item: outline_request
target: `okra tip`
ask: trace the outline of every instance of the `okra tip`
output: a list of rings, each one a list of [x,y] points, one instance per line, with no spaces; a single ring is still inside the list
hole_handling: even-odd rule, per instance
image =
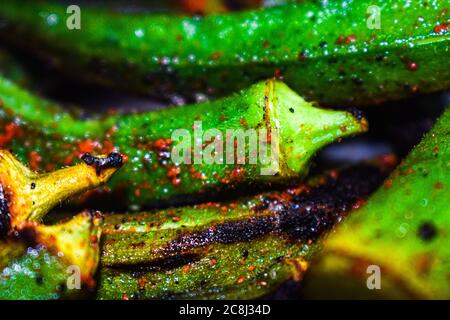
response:
[[[278,130],[278,140],[277,144],[279,150],[281,167],[279,172],[279,176],[295,176],[306,172],[309,163],[313,155],[321,148],[331,143],[339,141],[343,138],[366,132],[368,128],[367,120],[360,113],[320,108],[315,106],[314,103],[308,102],[282,82],[274,80],[270,80],[265,82],[265,110],[270,122],[270,128]]]
[[[95,283],[93,277],[97,267],[99,260],[100,251],[99,247],[101,232],[101,227],[103,220],[102,215],[97,211],[84,211],[67,222],[54,225],[48,226],[34,222],[22,222],[17,233],[20,237],[26,238],[27,241],[46,248],[55,255],[61,258],[67,266],[71,266],[79,271],[82,283],[86,286],[93,287]]]
[[[95,157],[86,153],[82,158],[83,163],[48,173],[40,174],[32,171],[17,160],[9,151],[0,149],[0,234],[4,236],[13,230],[24,221],[40,221],[48,212],[53,207],[64,200],[74,195],[102,185],[123,165],[123,156],[113,152],[107,156]]]

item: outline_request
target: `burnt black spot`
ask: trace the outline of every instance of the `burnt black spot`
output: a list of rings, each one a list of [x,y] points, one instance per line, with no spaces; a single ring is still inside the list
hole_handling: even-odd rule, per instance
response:
[[[332,57],[329,59],[329,63],[332,64],[337,63],[337,61],[338,61],[336,57]]]
[[[108,168],[117,168],[123,165],[123,158],[120,154],[116,153],[111,153],[105,158],[101,158],[90,155],[92,154],[86,153],[81,158],[87,165],[95,167],[97,175],[98,175],[104,170]]]
[[[141,300],[141,294],[138,292],[134,292],[133,294],[132,292],[130,296],[131,300]]]
[[[312,188],[309,192],[296,196],[289,202],[282,202],[278,199],[265,198],[260,205],[266,208],[264,215],[261,213],[245,220],[231,221],[214,225],[203,231],[185,234],[170,242],[159,250],[168,253],[174,253],[215,243],[225,244],[248,241],[269,234],[277,234],[291,241],[315,241],[325,232],[329,230],[352,208],[353,204],[359,200],[367,198],[382,182],[386,175],[380,169],[369,166],[362,166],[345,170],[339,174],[337,178],[331,178],[323,185]],[[256,208],[254,212],[259,212],[260,208]]]
[[[377,54],[375,58],[376,61],[378,62],[382,62],[385,58],[386,57],[382,54]]]
[[[294,113],[294,109],[293,108],[289,108],[289,111],[292,113]]]
[[[30,186],[32,190],[35,189],[36,185],[35,183],[31,183],[31,186]]]
[[[8,201],[8,200],[4,191],[3,192],[3,187],[0,183],[0,239],[2,239],[6,237],[9,232],[11,225],[11,218],[9,210]]]
[[[425,222],[420,225],[418,229],[418,235],[422,240],[426,241],[430,241],[436,237],[437,233],[437,232],[436,228],[432,222]]]
[[[364,80],[363,79],[358,77],[353,77],[355,78],[352,78],[353,83],[356,85],[360,86],[364,84]]]
[[[350,112],[353,116],[359,120],[362,120],[360,119],[364,118],[364,112],[359,109],[355,108],[348,108],[347,111]]]
[[[64,283],[61,283],[57,285],[55,289],[56,289],[56,292],[61,293],[63,293],[65,291],[65,287],[66,288]]]
[[[20,229],[20,231],[14,232],[14,238],[18,240],[24,241],[30,247],[36,247],[38,244],[36,231],[34,227],[35,226],[29,225]]]
[[[118,263],[108,267],[120,273],[132,271],[132,276],[136,278],[140,278],[144,274],[150,271],[161,271],[174,269],[199,260],[201,257],[196,254],[177,254],[166,258],[158,259],[151,261],[147,263],[140,263],[139,265],[123,263]]]
[[[43,276],[39,274],[38,274],[35,279],[35,280],[38,285],[42,285],[44,281]]]
[[[323,41],[319,43],[319,46],[322,48],[327,47],[327,45],[328,45],[326,41]]]

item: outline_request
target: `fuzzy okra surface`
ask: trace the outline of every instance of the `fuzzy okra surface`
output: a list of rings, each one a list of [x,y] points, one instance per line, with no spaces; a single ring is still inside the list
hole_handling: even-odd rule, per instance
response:
[[[417,92],[431,92],[449,88],[449,13],[447,1],[366,0],[336,1],[308,1],[258,10],[207,16],[203,18],[142,13],[118,13],[81,4],[81,29],[69,30],[65,23],[69,17],[64,6],[44,1],[9,1],[0,7],[0,17],[4,22],[0,30],[0,36],[4,41],[21,45],[27,49],[51,59],[53,65],[64,67],[63,71],[108,85],[117,86],[158,96],[179,93],[192,96],[201,93],[223,96],[274,75],[281,76],[288,85],[307,99],[330,105],[341,104],[362,105],[404,97]]]
[[[304,100],[283,83],[273,80],[258,83],[232,96],[214,101],[157,111],[126,115],[111,115],[98,120],[79,120],[59,107],[28,93],[7,80],[0,78],[0,125],[4,132],[0,139],[0,146],[10,148],[22,161],[31,163],[34,170],[49,170],[61,165],[71,165],[84,152],[108,153],[113,151],[125,154],[129,160],[108,185],[123,202],[137,206],[180,196],[221,190],[239,185],[263,184],[304,177],[308,170],[311,158],[322,147],[341,138],[367,131],[367,121],[359,115],[343,111],[321,109]]]

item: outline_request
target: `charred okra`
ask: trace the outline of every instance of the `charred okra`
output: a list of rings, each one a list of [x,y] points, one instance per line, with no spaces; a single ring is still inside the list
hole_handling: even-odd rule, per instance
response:
[[[335,171],[283,192],[271,192],[229,203],[209,203],[195,206],[170,209],[156,212],[121,215],[112,215],[105,217],[98,292],[97,299],[166,299],[170,298],[213,299],[251,299],[267,294],[288,279],[300,280],[308,267],[309,261],[318,248],[318,242],[350,209],[358,207],[367,196],[382,182],[386,168],[366,165],[341,171]]]

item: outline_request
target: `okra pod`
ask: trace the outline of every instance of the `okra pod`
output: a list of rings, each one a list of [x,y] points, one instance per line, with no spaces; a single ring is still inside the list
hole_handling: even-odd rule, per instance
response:
[[[300,280],[308,266],[310,258],[318,248],[318,240],[337,223],[348,210],[359,205],[383,180],[386,171],[378,167],[365,165],[339,171],[334,171],[283,192],[271,192],[229,203],[213,203],[165,210],[156,212],[106,216],[103,231],[101,261],[97,299],[180,299],[184,298],[199,299],[247,299],[259,297],[272,291],[287,279]]]
[[[130,160],[111,180],[109,186],[127,203],[136,206],[183,195],[221,190],[241,184],[254,185],[300,178],[306,174],[312,156],[323,146],[339,139],[366,131],[368,122],[360,115],[342,111],[320,109],[307,102],[281,82],[273,80],[259,83],[230,97],[194,105],[130,115],[114,115],[95,120],[78,120],[57,106],[33,96],[6,80],[0,78],[0,97],[2,104],[0,111],[0,126],[4,132],[0,145],[12,149],[22,161],[28,160],[38,169],[52,169],[55,163],[68,165],[85,152],[108,153],[113,151],[125,154]]]
[[[66,222],[49,226],[39,223],[52,207],[74,194],[91,189],[105,182],[122,165],[122,155],[112,154],[106,157],[94,157],[88,154],[83,155],[84,163],[49,173],[39,175],[23,165],[8,151],[0,149],[0,299],[50,299],[79,297],[86,292],[79,289],[95,289],[94,275],[99,261],[99,248],[102,218],[98,212],[85,212]]]
[[[33,221],[40,222],[45,215],[56,205],[74,195],[97,187],[106,182],[117,170],[122,164],[122,155],[112,153],[108,157],[96,158],[88,154],[84,155],[85,162],[74,166],[58,170],[54,172],[39,175],[23,165],[7,150],[0,149],[0,238],[4,237],[16,230],[26,221]],[[103,167],[90,163],[93,158],[107,164]]]
[[[316,264],[311,267],[311,273],[305,294],[312,298],[346,297],[350,298],[419,299],[450,299],[449,271],[450,267],[450,249],[448,192],[450,185],[450,109],[447,110],[432,130],[385,182],[383,186],[370,198],[367,205],[353,214],[343,222],[324,244],[324,250]]]
[[[21,3],[13,0],[1,5],[0,12],[2,23],[0,35],[3,40],[19,44],[51,58],[51,62],[65,71],[103,84],[122,87],[160,97],[164,94],[177,93],[190,96],[200,93],[219,96],[233,92],[274,75],[282,77],[287,84],[307,99],[329,105],[343,104],[362,105],[408,96],[417,92],[431,92],[450,88],[449,47],[449,10],[447,1],[362,0],[310,1],[259,10],[207,16],[203,18],[166,15],[122,14],[81,6],[80,29],[69,30],[66,19],[73,19],[66,12],[66,6],[43,1]]]
[[[65,223],[53,226],[46,226],[35,223],[26,222],[21,226],[20,230],[6,239],[0,241],[0,299],[21,300],[36,300],[67,298],[79,298],[91,291],[95,290],[95,284],[94,275],[99,261],[99,238],[101,234],[101,216],[97,213],[84,212]]]

